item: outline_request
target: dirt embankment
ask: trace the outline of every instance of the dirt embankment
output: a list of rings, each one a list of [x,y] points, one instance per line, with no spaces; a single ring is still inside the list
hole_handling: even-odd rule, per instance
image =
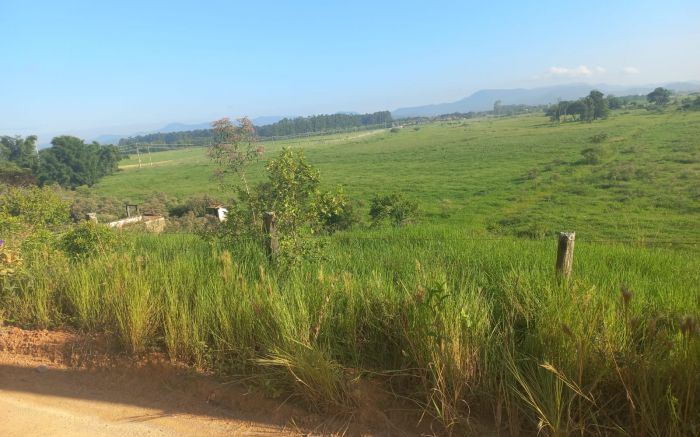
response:
[[[160,354],[151,354],[138,360],[113,353],[111,344],[105,337],[87,336],[64,332],[35,331],[0,327],[0,433],[3,437],[20,436],[108,436],[182,436],[281,435],[325,435],[334,434],[361,435],[409,435],[419,432],[405,426],[413,420],[391,419],[372,405],[361,406],[355,414],[327,417],[309,412],[289,401],[269,399],[241,384],[196,372],[185,366],[172,363]]]

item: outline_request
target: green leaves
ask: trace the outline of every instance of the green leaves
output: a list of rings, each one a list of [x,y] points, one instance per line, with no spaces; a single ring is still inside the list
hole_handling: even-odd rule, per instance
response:
[[[14,223],[44,228],[58,226],[69,222],[69,203],[61,198],[57,192],[47,187],[41,188],[34,187],[30,188],[12,188],[0,198],[0,231],[4,224]]]
[[[81,139],[70,136],[60,136],[53,139],[51,148],[42,150],[39,155],[39,163],[37,177],[42,184],[57,183],[63,187],[74,188],[84,185],[92,186],[101,178],[116,171],[118,162],[122,157],[114,146],[101,147],[98,143],[86,144]]]
[[[406,199],[402,193],[393,193],[395,194],[383,195],[375,194],[370,204],[370,217],[375,225],[380,223],[385,220],[390,220],[396,227],[407,223],[415,219],[417,214],[418,206],[417,202]]]
[[[62,236],[60,241],[61,247],[70,257],[77,259],[84,258],[93,255],[103,254],[112,250],[118,241],[117,234],[111,229],[103,225],[90,221],[85,221],[70,230]]]

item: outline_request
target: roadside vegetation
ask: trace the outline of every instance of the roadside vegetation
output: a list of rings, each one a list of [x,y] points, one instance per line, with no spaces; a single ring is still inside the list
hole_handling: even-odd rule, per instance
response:
[[[0,199],[0,321],[25,327],[62,328],[111,333],[129,355],[163,350],[174,360],[248,382],[272,397],[292,398],[321,413],[350,414],[363,400],[357,381],[369,380],[418,412],[435,433],[461,434],[487,427],[515,435],[693,435],[700,432],[700,231],[700,113],[666,108],[652,110],[619,108],[590,123],[555,123],[540,114],[448,121],[334,143],[308,143],[307,147],[281,142],[261,148],[247,123],[216,122],[217,141],[206,156],[203,149],[163,152],[164,165],[124,169],[104,178],[92,189],[65,190],[50,186],[5,188]],[[75,224],[71,218],[109,206],[117,215],[117,199],[146,200],[177,224],[161,235],[111,230],[90,222]],[[577,230],[573,275],[568,280],[555,276],[556,231]],[[229,219],[221,227],[207,220],[204,211],[215,196],[230,205]],[[280,253],[271,257],[263,214],[275,211]]]

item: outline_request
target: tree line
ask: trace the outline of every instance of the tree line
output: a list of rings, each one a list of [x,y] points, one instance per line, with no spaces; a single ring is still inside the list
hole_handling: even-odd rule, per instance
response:
[[[328,114],[305,117],[285,118],[273,124],[255,127],[257,135],[264,138],[312,133],[316,133],[374,126],[391,126],[393,120],[390,111],[380,111],[380,112],[361,114]],[[214,132],[211,128],[196,130],[167,133],[157,133],[137,136],[121,139],[118,145],[123,146],[134,144],[188,144],[201,145],[210,144],[215,141]]]
[[[95,142],[87,144],[81,139],[71,136],[61,136],[53,138],[51,147],[38,151],[36,145],[37,137],[32,135],[27,137],[15,136],[0,136],[0,181],[12,185],[42,185],[55,183],[67,188],[75,188],[82,185],[92,186],[101,178],[116,171],[118,167],[118,162],[122,157],[117,147],[113,146],[102,146]]]
[[[590,122],[594,120],[607,118],[610,112],[609,96],[605,97],[603,93],[597,90],[592,90],[589,95],[575,101],[561,101],[556,104],[549,107],[544,113],[553,121],[557,121],[576,120]]]
[[[658,87],[646,95],[635,95],[619,97],[612,95],[604,96],[603,93],[597,90],[592,90],[587,96],[574,101],[561,101],[556,104],[550,106],[545,110],[545,114],[550,117],[550,121],[581,121],[590,122],[594,120],[607,118],[611,110],[633,107],[643,107],[647,103],[651,104],[653,108],[661,109],[670,103],[672,92],[662,87]]]
[[[343,113],[324,115],[318,115],[306,117],[286,118],[272,124],[255,128],[260,137],[284,136],[308,133],[312,133],[330,131],[361,127],[381,125],[390,127],[393,120],[390,111],[380,111],[380,112],[361,114],[343,114]]]

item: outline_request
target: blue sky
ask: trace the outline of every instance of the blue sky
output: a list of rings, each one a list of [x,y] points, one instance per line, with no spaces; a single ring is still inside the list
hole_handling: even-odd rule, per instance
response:
[[[637,84],[700,79],[700,4],[697,0],[576,2],[556,1],[429,2],[393,1],[197,1],[62,1],[0,0],[0,134],[40,134],[44,143],[51,134],[68,133],[88,137],[102,133],[126,133],[158,127],[171,122],[197,123],[225,116],[298,115],[344,111],[371,111],[456,100],[482,88],[534,87],[566,82]]]

